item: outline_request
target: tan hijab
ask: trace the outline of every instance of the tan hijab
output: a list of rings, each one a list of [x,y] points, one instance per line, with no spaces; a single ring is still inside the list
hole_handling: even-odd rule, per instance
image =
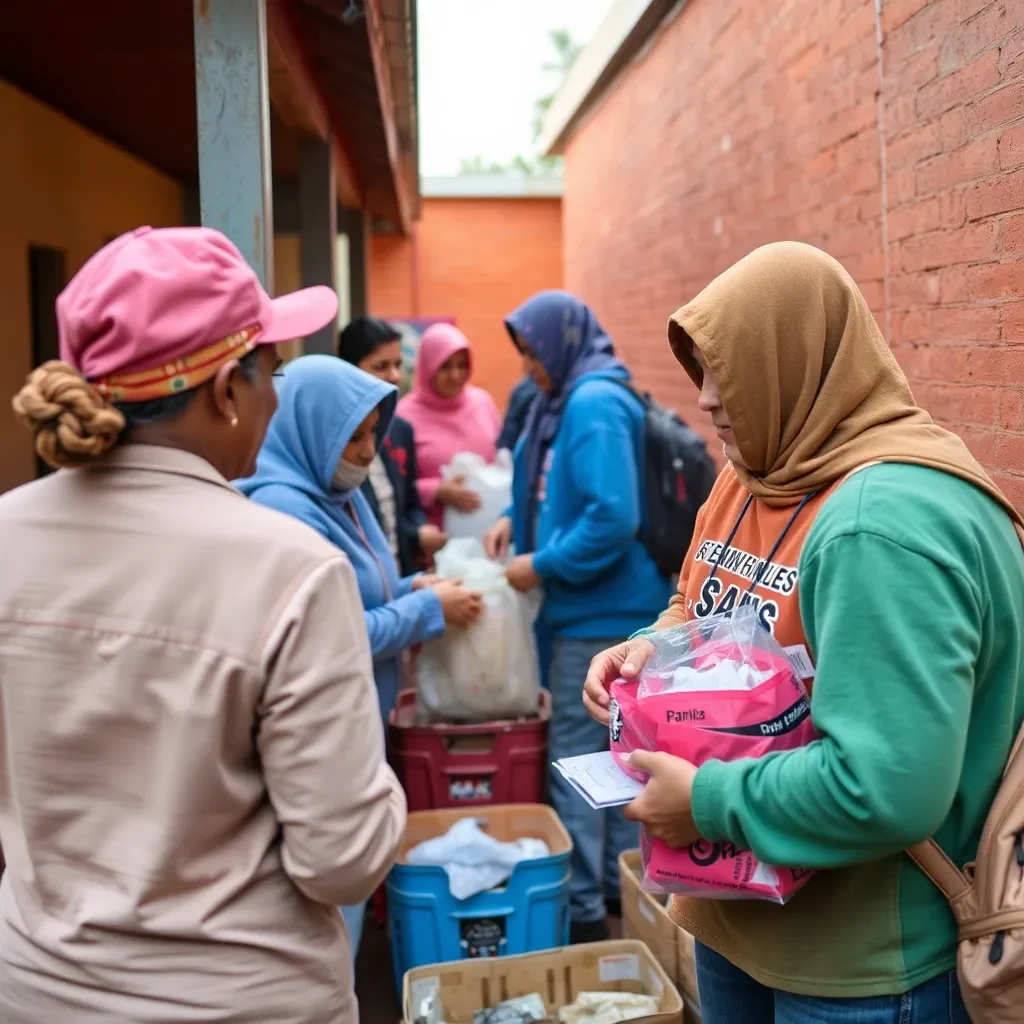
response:
[[[740,480],[755,497],[775,506],[787,503],[831,484],[868,462],[885,461],[926,466],[958,476],[988,493],[1022,527],[1024,520],[956,435],[936,425],[928,414],[915,404],[907,379],[891,353],[856,283],[836,260],[810,245],[785,241],[760,247],[714,280],[700,294],[670,317],[668,335],[674,354],[698,387],[703,379],[689,342],[690,338],[716,378],[737,445],[749,470],[735,467]]]

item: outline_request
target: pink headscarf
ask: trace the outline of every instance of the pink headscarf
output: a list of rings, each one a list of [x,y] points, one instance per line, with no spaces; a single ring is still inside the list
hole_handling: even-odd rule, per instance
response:
[[[412,424],[415,431],[418,468],[418,487],[421,500],[432,523],[441,526],[444,512],[435,500],[436,490],[441,481],[441,468],[449,463],[456,452],[475,452],[491,463],[496,455],[495,442],[501,425],[499,413],[491,396],[484,390],[467,383],[458,396],[449,399],[440,395],[433,388],[433,379],[440,367],[457,352],[466,351],[472,368],[470,344],[464,333],[452,324],[437,323],[428,328],[421,338],[416,364],[414,387],[399,403],[398,414]]]

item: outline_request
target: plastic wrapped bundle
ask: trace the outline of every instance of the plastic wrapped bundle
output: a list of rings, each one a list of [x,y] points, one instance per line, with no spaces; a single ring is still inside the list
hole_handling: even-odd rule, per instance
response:
[[[732,761],[800,747],[814,739],[809,699],[798,668],[777,641],[759,625],[755,611],[746,605],[732,613],[699,620],[649,635],[655,651],[637,682],[618,681],[612,686],[613,708],[611,734],[612,751],[623,768],[635,777],[639,774],[623,761],[623,755],[637,749],[664,751],[701,767],[707,760]],[[684,850],[674,850],[645,834],[642,842],[645,890],[714,898],[757,898],[785,904],[811,874],[803,869],[769,866],[729,843],[699,842]]]
[[[505,512],[511,504],[512,466],[510,452],[504,450],[499,452],[494,463],[489,464],[478,454],[467,452],[461,452],[454,455],[449,465],[442,468],[442,476],[446,479],[462,477],[464,486],[480,498],[481,506],[473,512],[462,512],[450,505],[444,509],[444,531],[451,538],[473,538],[482,540],[487,531]]]
[[[474,624],[466,629],[449,629],[444,636],[425,644],[417,662],[417,686],[421,703],[432,721],[475,722],[536,715],[541,687],[533,627],[540,603],[539,593],[519,594],[510,586],[499,563],[487,559],[479,542],[468,538],[450,541],[438,554],[435,561],[438,574],[446,579],[461,579],[467,587],[483,593],[484,611]]]

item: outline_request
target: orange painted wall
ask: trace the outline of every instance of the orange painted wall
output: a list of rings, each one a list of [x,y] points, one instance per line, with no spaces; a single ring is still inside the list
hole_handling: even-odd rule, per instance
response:
[[[181,224],[182,201],[180,184],[7,83],[0,81],[0,120],[4,133],[3,158],[0,162],[0,420],[0,492],[31,480],[36,472],[29,434],[11,414],[9,401],[32,367],[32,338],[28,247],[40,244],[64,250],[66,276],[69,281],[85,261],[109,239],[143,224],[161,227]],[[278,294],[301,287],[298,236],[275,236],[275,287]],[[302,350],[297,341],[281,347],[284,358],[292,358]]]
[[[417,227],[418,241],[388,236],[374,236],[372,244],[370,278],[370,310],[381,317],[452,316],[474,345],[474,383],[490,391],[500,408],[505,406],[509,392],[521,374],[520,362],[502,324],[503,317],[537,290],[563,287],[561,204],[560,199],[487,198],[425,199],[422,218]],[[418,275],[415,267],[414,246],[419,245]],[[418,303],[413,292],[418,278]]]

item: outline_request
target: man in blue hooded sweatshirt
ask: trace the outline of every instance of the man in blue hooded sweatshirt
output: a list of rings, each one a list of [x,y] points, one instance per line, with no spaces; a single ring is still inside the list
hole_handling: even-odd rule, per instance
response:
[[[369,636],[382,723],[393,708],[400,684],[402,651],[444,633],[446,625],[467,626],[482,610],[482,596],[455,583],[426,576],[399,577],[389,543],[361,489],[388,430],[397,402],[397,388],[331,356],[305,356],[288,364],[278,380],[278,406],[260,451],[255,475],[236,486],[256,502],[302,520],[347,554],[356,574]],[[364,907],[343,908],[354,955],[360,940]]]
[[[507,318],[506,326],[542,396],[533,404],[515,452],[512,509],[487,535],[487,548],[492,557],[502,557],[511,542],[517,554],[507,567],[508,580],[520,591],[543,585],[542,619],[553,638],[548,680],[553,704],[550,738],[550,760],[608,749],[607,729],[589,719],[581,701],[581,691],[592,657],[647,625],[668,603],[671,587],[637,537],[645,516],[642,481],[645,409],[626,386],[631,376],[592,311],[577,298],[560,290],[537,294]],[[551,801],[574,840],[571,894],[572,941],[595,941],[607,937],[606,909],[619,901],[618,855],[639,843],[637,829],[625,820],[620,809],[593,812],[555,772],[550,775]]]

